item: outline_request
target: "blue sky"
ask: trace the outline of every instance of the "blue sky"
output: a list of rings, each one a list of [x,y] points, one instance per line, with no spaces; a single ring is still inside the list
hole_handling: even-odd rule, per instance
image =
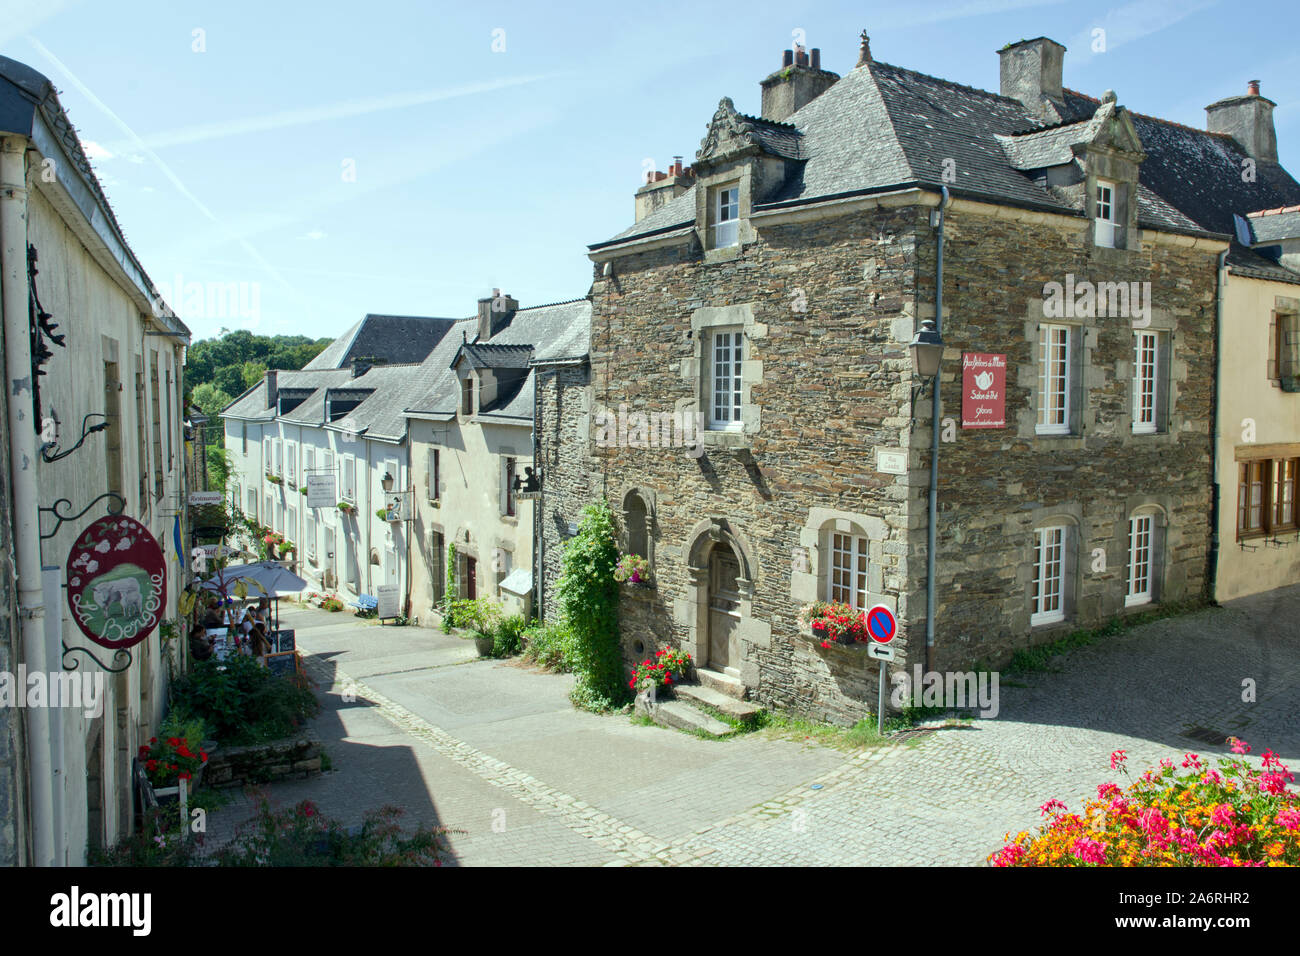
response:
[[[1031,0],[915,0],[909,3],[647,3],[489,4],[312,2],[89,2],[0,0],[0,51],[50,76],[80,132],[131,245],[160,287],[242,282],[256,292],[256,319],[188,307],[183,293],[168,298],[199,338],[240,326],[268,334],[336,335],[367,312],[463,317],[495,286],[529,305],[585,296],[593,273],[585,248],[629,226],[644,162],[663,170],[677,153],[690,164],[720,97],[730,95],[741,111],[759,113],[759,81],[778,67],[797,30],[829,70],[846,73],[856,64],[859,32],[868,29],[874,58],[985,89],[998,89],[998,46],[1042,34],[1066,44],[1065,85],[1098,97],[1108,87],[1132,110],[1203,128],[1205,105],[1262,80],[1262,93],[1279,104],[1275,114],[1282,163],[1300,171],[1300,53],[1293,42],[1300,17],[1293,3],[1156,0],[1109,4]],[[1093,30],[1105,29],[1105,52],[1093,52]]]

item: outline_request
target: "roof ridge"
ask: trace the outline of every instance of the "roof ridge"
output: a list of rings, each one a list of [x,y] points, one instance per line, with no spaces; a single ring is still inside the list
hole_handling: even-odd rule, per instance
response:
[[[1161,117],[1142,113],[1125,106],[1124,108],[1132,116],[1180,129],[1205,135],[1228,139],[1232,139],[1231,135],[1226,133],[1207,130],[1191,126]],[[1079,91],[1067,88],[1063,88],[1065,92],[1095,103],[1101,103],[1102,101]]]
[[[1281,214],[1293,212],[1300,212],[1300,205],[1292,205],[1265,209],[1246,213],[1247,218],[1257,218],[1265,216]]]
[[[740,118],[773,126],[782,127],[789,129],[795,132],[801,132],[797,125],[783,121],[772,120],[761,116],[738,112],[737,114]]]
[[[572,304],[578,302],[589,301],[589,296],[584,296],[568,300],[564,300],[550,303],[540,304],[532,306],[522,307],[516,310],[516,312],[526,311],[535,309],[546,308],[562,305]]]
[[[873,60],[864,65],[870,68],[881,66],[933,80],[946,86],[969,92],[977,93],[997,99],[1023,106],[1021,101],[1013,97],[1008,97],[980,87],[971,86],[908,68]]]

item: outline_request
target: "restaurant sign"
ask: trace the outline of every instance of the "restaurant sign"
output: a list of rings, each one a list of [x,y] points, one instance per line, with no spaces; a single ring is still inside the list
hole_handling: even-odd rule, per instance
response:
[[[1006,355],[1002,354],[964,352],[962,356],[962,428],[1005,428]]]
[[[110,649],[128,648],[145,639],[162,620],[166,602],[166,567],[162,549],[147,529],[132,518],[122,515],[110,515],[94,521],[79,537],[70,552],[67,563],[67,600],[79,629],[94,643]]]

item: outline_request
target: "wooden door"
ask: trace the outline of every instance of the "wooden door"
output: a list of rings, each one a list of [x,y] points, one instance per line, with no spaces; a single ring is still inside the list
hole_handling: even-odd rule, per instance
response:
[[[734,676],[739,674],[739,651],[737,631],[740,618],[740,595],[737,583],[740,571],[734,552],[724,544],[718,544],[710,555],[708,666],[711,670],[727,672]]]

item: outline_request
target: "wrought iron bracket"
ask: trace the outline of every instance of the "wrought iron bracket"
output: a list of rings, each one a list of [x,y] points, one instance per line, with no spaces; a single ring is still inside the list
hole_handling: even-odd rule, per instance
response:
[[[125,648],[117,648],[112,657],[114,667],[104,663],[89,649],[81,646],[69,647],[65,642],[63,645],[62,664],[63,669],[69,671],[78,670],[80,662],[74,658],[69,661],[69,656],[77,652],[83,653],[108,673],[119,673],[126,670],[133,661],[131,651]]]
[[[40,450],[42,458],[46,463],[52,463],[67,457],[79,449],[89,435],[107,429],[110,424],[105,413],[97,413],[88,413],[83,419],[82,432],[77,444],[66,450],[60,452],[58,442],[49,442],[42,445]],[[89,420],[94,417],[99,417],[107,420],[93,425],[88,425]]]
[[[112,492],[107,492],[92,500],[89,504],[78,513],[72,515],[60,514],[60,507],[65,505],[71,508],[71,500],[64,498],[56,500],[52,506],[38,508],[39,512],[52,514],[57,520],[53,529],[47,533],[41,533],[40,538],[44,540],[54,537],[65,522],[75,520],[86,514],[100,501],[106,498],[116,499],[116,506],[109,504],[107,509],[109,515],[120,515],[124,511],[126,502],[124,497]]]

